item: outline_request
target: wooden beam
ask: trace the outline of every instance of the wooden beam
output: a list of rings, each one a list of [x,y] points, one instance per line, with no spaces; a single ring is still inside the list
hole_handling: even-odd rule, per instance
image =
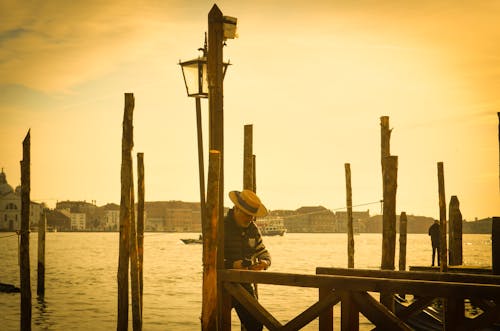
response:
[[[324,311],[329,309],[333,309],[333,306],[340,302],[341,298],[335,291],[330,291],[330,293],[323,297],[317,302],[293,319],[288,322],[281,330],[285,331],[291,331],[298,330],[308,324],[317,317]]]
[[[333,308],[334,304],[332,304],[332,305],[323,310],[319,315],[319,330],[322,331],[332,331],[334,326],[334,310]],[[331,288],[319,288],[319,298],[320,300],[328,296],[332,293],[333,289]]]
[[[266,326],[270,330],[281,330],[282,324],[271,315],[258,301],[243,288],[240,284],[234,283],[224,283],[224,287],[251,315]]]
[[[476,274],[448,273],[437,273],[413,271],[396,271],[384,270],[362,269],[337,268],[329,267],[316,267],[316,273],[319,274],[345,276],[368,277],[380,278],[403,279],[422,280],[448,282],[468,283],[485,284],[493,284],[497,285],[500,284],[500,276]]]
[[[45,251],[46,229],[46,223],[47,223],[45,210],[41,213],[38,228],[38,257],[37,280],[37,294],[39,298],[43,298],[45,291]]]
[[[359,331],[359,310],[354,300],[351,292],[343,291],[341,294],[342,301],[341,304],[341,331]]]
[[[145,184],[144,161],[144,153],[137,153],[138,192],[137,217],[137,236],[138,258],[138,262],[140,293],[140,298],[141,316],[143,309],[143,265],[144,243],[144,230],[145,212]]]
[[[418,298],[414,300],[411,304],[395,314],[400,318],[400,319],[404,321],[408,319],[415,314],[419,312],[423,309],[427,307],[432,304],[432,303],[435,298],[433,297],[418,297]]]
[[[138,263],[138,257],[137,234],[135,211],[135,200],[132,159],[131,158],[130,171],[130,191],[131,189],[130,198],[130,272],[131,290],[132,306],[133,328],[134,331],[142,331],[142,309],[140,305],[141,301],[140,296],[140,285]]]
[[[405,271],[406,269],[406,258],[407,236],[407,216],[405,212],[401,212],[400,218],[399,237],[399,271]]]
[[[249,124],[244,126],[244,137],[243,170],[243,189],[246,189],[254,191],[253,168],[253,125]]]
[[[369,277],[342,276],[322,275],[307,275],[267,272],[249,271],[229,269],[227,270],[219,270],[219,274],[221,281],[225,282],[248,283],[259,283],[300,287],[310,287],[315,288],[328,287],[336,289],[349,290],[355,290],[371,292],[378,292],[385,291],[393,293],[405,292],[422,296],[449,297],[459,298],[460,297],[471,298],[500,299],[500,285],[486,284],[473,284],[465,283],[399,279],[393,279]]]
[[[377,329],[387,331],[413,330],[396,316],[388,309],[383,305],[377,302],[372,296],[365,292],[359,292],[353,291],[351,295],[356,305],[361,313],[377,326]]]

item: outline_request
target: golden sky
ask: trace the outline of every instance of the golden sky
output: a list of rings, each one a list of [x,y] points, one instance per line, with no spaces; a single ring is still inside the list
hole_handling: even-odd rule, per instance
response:
[[[233,62],[225,78],[225,191],[242,188],[243,124],[254,124],[254,152],[257,158],[257,190],[269,209],[293,209],[307,205],[323,205],[331,209],[345,206],[344,162],[351,163],[354,206],[382,199],[379,116],[389,116],[392,129],[391,152],[399,157],[397,212],[438,217],[437,162],[444,161],[446,198],[457,194],[465,218],[500,216],[498,123],[497,114],[500,109],[500,1],[218,1],[223,14],[238,17],[238,39],[228,41],[223,54]],[[54,205],[57,200],[97,200],[98,205],[120,200],[121,127],[125,92],[133,92],[137,101],[134,116],[135,152],[145,152],[146,200],[199,200],[194,99],[187,98],[178,62],[197,56],[207,27],[207,15],[214,2],[202,1],[79,1],[6,1],[0,2],[0,163],[13,187],[20,183],[21,142],[30,127],[32,139],[32,199]],[[355,209],[380,213],[379,203]],[[205,141],[207,130],[207,102],[203,101]]]

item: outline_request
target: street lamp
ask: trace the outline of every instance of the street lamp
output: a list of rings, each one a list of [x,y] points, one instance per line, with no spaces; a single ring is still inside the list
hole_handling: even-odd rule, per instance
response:
[[[203,228],[206,213],[205,202],[205,191],[204,168],[203,148],[201,108],[200,98],[208,98],[209,91],[208,86],[207,55],[207,37],[205,33],[205,38],[204,47],[197,50],[204,52],[202,56],[194,59],[182,62],[178,61],[181,68],[186,89],[188,97],[192,97],[195,98],[196,109],[197,127],[198,152],[199,164],[200,194],[201,222]],[[222,62],[223,70],[222,77],[224,78],[227,68],[231,64]]]
[[[182,62],[178,61],[181,68],[184,80],[187,93],[188,97],[201,98],[208,98],[208,88],[207,65],[207,39],[205,34],[205,40],[204,47],[197,50],[204,52],[202,56],[194,59]],[[231,64],[228,62],[223,62],[223,78],[224,78],[227,68]]]

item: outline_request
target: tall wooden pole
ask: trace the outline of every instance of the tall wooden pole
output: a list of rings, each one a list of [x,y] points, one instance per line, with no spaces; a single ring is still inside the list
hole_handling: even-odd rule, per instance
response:
[[[244,126],[244,138],[243,173],[243,189],[254,190],[253,185],[254,187],[253,174],[253,125],[249,124]]]
[[[346,193],[347,215],[347,226],[348,248],[347,246],[348,254],[348,268],[354,268],[354,240],[353,225],[352,202],[351,174],[350,164],[345,162],[346,189]]]
[[[209,156],[209,166],[207,192],[207,218],[203,224],[202,228],[203,242],[203,271],[202,316],[202,331],[217,330],[217,308],[218,304],[217,287],[217,267],[220,262],[222,266],[224,261],[218,261],[217,247],[219,208],[220,201],[219,196],[220,156],[220,152],[211,149]]]
[[[256,186],[256,156],[254,153],[252,157],[253,169],[253,190],[256,194],[257,191]]]
[[[138,193],[137,216],[137,237],[138,259],[139,280],[140,292],[140,297],[141,317],[143,310],[143,264],[144,242],[144,225],[145,217],[144,213],[145,209],[145,190],[144,157],[144,153],[137,153],[137,162],[138,184]]]
[[[448,270],[447,261],[447,246],[446,235],[447,231],[446,222],[446,201],[445,194],[444,175],[443,162],[437,162],[438,176],[438,189],[439,199],[440,221],[440,271],[445,272]]]
[[[389,156],[385,158],[384,173],[384,188],[383,219],[382,257],[381,268],[385,270],[395,270],[395,253],[396,231],[396,202],[397,180],[398,158],[397,156]],[[381,303],[385,305],[389,310],[394,311],[394,301],[391,293],[381,293]]]
[[[202,120],[201,111],[201,105],[200,98],[195,98],[196,104],[197,133],[198,152],[199,170],[199,175],[200,197],[200,209],[201,225],[203,226],[204,221],[206,218],[206,213],[205,190],[204,164],[203,147]]]
[[[125,105],[123,123],[122,146],[121,183],[120,220],[120,232],[118,273],[117,277],[118,285],[118,308],[117,331],[127,330],[128,326],[128,277],[130,250],[131,202],[131,198],[132,188],[131,190],[132,179],[130,176],[132,172],[132,155],[131,155],[133,144],[133,121],[134,97],[132,93],[125,93]]]
[[[21,302],[21,331],[31,330],[32,308],[32,299],[30,277],[29,235],[30,227],[29,221],[30,209],[30,132],[29,130],[23,142],[23,158],[21,162],[21,222],[20,233],[21,237],[20,254],[21,263],[20,268]]]
[[[463,260],[462,237],[462,215],[460,211],[459,202],[457,196],[451,196],[449,207],[449,236],[448,234],[449,242],[449,265],[461,265]]]
[[[138,331],[142,330],[142,321],[140,301],[140,285],[138,263],[138,254],[137,235],[135,211],[135,200],[133,176],[133,168],[131,162],[130,171],[131,169],[130,176],[131,184],[130,182],[131,191],[130,208],[131,212],[130,221],[130,226],[131,230],[130,237],[130,261],[131,265],[130,270],[131,288],[132,304],[133,326],[133,331]]]
[[[407,236],[407,216],[405,212],[401,212],[400,218],[399,237],[399,271],[405,271],[406,269],[406,258]]]
[[[41,215],[38,226],[38,257],[37,280],[37,294],[39,298],[43,298],[45,290],[45,250],[46,228],[46,214],[44,209]]]
[[[500,275],[500,217],[492,217],[492,236],[491,234],[492,242],[492,271],[494,275]]]

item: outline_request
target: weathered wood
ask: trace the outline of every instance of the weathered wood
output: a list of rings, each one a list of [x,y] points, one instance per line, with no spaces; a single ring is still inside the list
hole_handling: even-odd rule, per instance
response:
[[[391,131],[392,131],[389,127],[389,117],[387,116],[382,116],[381,118],[380,116],[381,136],[381,155],[382,173],[383,171],[384,165],[384,161],[383,161],[385,157],[390,156],[390,143]]]
[[[498,275],[500,275],[500,217],[493,217],[492,220],[492,237],[491,235],[492,241],[492,270],[493,274]]]
[[[446,282],[468,283],[485,284],[500,284],[500,276],[485,275],[479,274],[444,273],[438,273],[414,271],[396,271],[384,270],[362,269],[334,268],[330,267],[316,267],[316,274],[348,276],[382,278],[401,279],[422,280]]]
[[[137,233],[136,227],[135,206],[135,200],[133,176],[133,167],[131,163],[130,168],[130,179],[131,181],[130,186],[131,192],[130,197],[130,230],[131,228],[130,237],[130,272],[131,290],[132,304],[133,326],[133,331],[140,331],[142,328],[142,317],[141,313],[142,309],[140,305],[141,300],[140,297],[140,285],[138,263],[139,265],[138,258]]]
[[[43,298],[45,291],[45,251],[46,229],[46,215],[45,210],[41,213],[38,225],[38,257],[37,280],[37,294],[39,298]]]
[[[414,330],[402,321],[397,318],[391,311],[381,304],[376,301],[372,296],[365,292],[352,292],[352,297],[356,305],[361,313],[377,326],[377,329],[386,331],[396,330],[394,331],[407,330],[409,331]]]
[[[117,330],[127,330],[128,326],[128,275],[130,252],[130,226],[131,210],[130,206],[131,200],[131,186],[132,180],[130,176],[132,172],[132,155],[131,155],[133,144],[133,120],[134,98],[133,93],[125,93],[125,105],[123,123],[122,146],[121,183],[120,218],[119,258],[117,279],[118,283],[118,307]]]
[[[341,331],[359,331],[359,311],[354,300],[351,292],[341,292],[341,300],[342,298],[341,307]]]
[[[243,288],[240,284],[230,283],[225,283],[224,287],[245,309],[255,318],[266,326],[270,330],[279,330],[283,325],[271,315],[258,301]]]
[[[333,306],[340,302],[341,298],[335,291],[331,291],[327,295],[319,299],[319,301],[315,303],[300,314],[296,317],[289,321],[282,329],[283,331],[287,330],[290,331],[299,330],[308,324],[312,321],[319,316],[325,311],[333,311]],[[321,324],[319,329],[321,330]],[[331,331],[333,328],[333,324],[332,326]]]
[[[444,326],[445,330],[457,330],[459,326],[463,324],[465,318],[464,315],[465,308],[464,307],[464,298],[453,298],[451,299],[446,299],[444,302]]]
[[[137,215],[137,238],[138,260],[139,281],[140,291],[140,297],[141,317],[143,310],[143,265],[144,243],[144,237],[145,205],[145,183],[144,160],[144,153],[137,153],[138,192]]]
[[[20,309],[21,311],[20,321],[21,329],[23,331],[31,330],[32,310],[32,299],[30,277],[29,235],[30,229],[29,219],[30,211],[30,164],[30,129],[22,143],[23,147],[23,158],[21,162],[21,212],[20,243],[20,275],[21,297]]]
[[[500,299],[500,285],[434,281],[403,279],[396,279],[369,277],[343,276],[327,275],[307,275],[269,272],[248,271],[229,269],[227,270],[219,270],[220,280],[224,282],[249,283],[258,283],[301,287],[322,288],[320,287],[339,289],[346,291],[388,292],[395,293],[405,292],[421,296],[449,297],[458,298],[462,297],[469,298]]]
[[[252,157],[253,165],[253,190],[256,194],[257,191],[256,180],[256,157],[255,153]]]
[[[334,304],[333,303],[330,305],[319,314],[319,330],[322,331],[332,331],[334,327],[334,312],[333,308]],[[325,298],[330,295],[333,291],[333,289],[331,288],[319,288],[319,299],[321,300]]]
[[[408,319],[415,314],[419,312],[423,309],[431,305],[435,298],[433,297],[418,297],[407,307],[401,310],[396,314],[400,319],[404,321]]]
[[[382,257],[381,268],[388,270],[395,270],[395,256],[396,234],[396,201],[398,156],[388,156],[384,158],[383,177],[384,184],[383,211],[383,223],[382,246]],[[380,302],[393,312],[394,310],[394,304],[393,293],[388,293],[382,292],[380,296]]]
[[[254,191],[253,168],[253,125],[249,124],[244,126],[244,137],[243,170],[243,189],[246,189]]]
[[[348,262],[348,268],[354,268],[354,239],[353,226],[352,203],[352,199],[351,176],[351,171],[349,163],[345,163],[346,188],[346,195],[347,217],[347,240]]]
[[[440,269],[442,272],[446,272],[448,268],[447,263],[447,244],[446,235],[447,231],[446,218],[446,203],[445,194],[444,175],[443,162],[437,162],[438,176],[438,189],[439,199],[440,221],[440,252],[439,256],[440,260]]]
[[[205,178],[204,174],[205,170],[204,165],[203,141],[202,126],[202,120],[200,98],[195,98],[196,108],[197,130],[198,155],[198,159],[199,167],[198,166],[199,174],[200,200],[200,216],[201,226],[205,222],[206,216],[206,209],[205,186]]]
[[[476,266],[478,267],[466,266],[448,266],[447,273],[456,273],[473,274],[492,275],[492,269],[489,267],[484,267]],[[411,271],[438,272],[440,271],[439,267],[429,266],[410,266],[409,269]]]
[[[221,323],[219,323],[218,327],[218,331],[231,331],[231,320],[232,300],[232,296],[224,289],[217,291],[220,295],[219,300],[219,306],[218,308],[220,312],[220,319]],[[222,288],[222,282],[218,282],[219,287],[219,283]]]
[[[449,207],[449,248],[449,265],[461,265],[463,261],[462,240],[462,216],[459,205],[459,201],[457,196],[451,196]]]
[[[217,238],[218,232],[219,206],[220,202],[219,198],[220,168],[220,152],[211,150],[209,154],[209,160],[207,204],[207,218],[202,226],[203,248],[203,273],[202,308],[202,330],[215,330],[217,326],[217,307],[218,303],[217,282],[217,267],[219,262],[223,267],[223,261],[217,261],[218,245]]]
[[[400,216],[399,238],[399,270],[401,271],[405,271],[406,269],[406,258],[407,236],[407,216],[405,212],[402,212]]]

